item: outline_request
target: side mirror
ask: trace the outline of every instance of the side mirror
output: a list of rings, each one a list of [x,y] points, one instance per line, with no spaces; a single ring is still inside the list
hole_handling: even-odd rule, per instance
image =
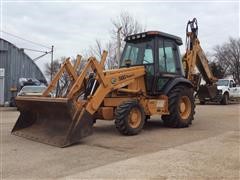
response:
[[[236,83],[233,83],[233,87],[236,87]]]

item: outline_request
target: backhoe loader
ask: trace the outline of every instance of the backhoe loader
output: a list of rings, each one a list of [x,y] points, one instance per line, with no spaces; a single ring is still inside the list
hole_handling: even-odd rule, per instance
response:
[[[94,57],[90,57],[85,66],[80,73],[76,72],[76,65],[72,65],[69,58],[66,60],[41,97],[17,97],[16,102],[20,115],[12,131],[14,135],[24,137],[36,141],[60,147],[65,147],[78,142],[83,138],[92,134],[95,121],[100,119],[105,120],[115,120],[115,124],[118,131],[124,135],[135,135],[139,133],[143,127],[146,120],[152,115],[161,115],[164,125],[175,128],[182,128],[190,126],[194,118],[195,107],[193,94],[195,90],[199,90],[199,82],[200,76],[195,71],[196,66],[207,84],[202,89],[203,96],[210,96],[215,89],[214,82],[215,80],[209,68],[206,57],[201,49],[197,34],[198,28],[196,18],[187,23],[187,50],[182,60],[180,57],[179,46],[183,44],[181,38],[165,33],[157,31],[149,31],[128,36],[125,40],[126,44],[121,57],[119,69],[105,70],[104,65],[108,53],[104,50],[100,62]],[[54,97],[47,96],[58,86],[60,77],[64,74],[68,74],[69,79],[67,88],[59,94]]]

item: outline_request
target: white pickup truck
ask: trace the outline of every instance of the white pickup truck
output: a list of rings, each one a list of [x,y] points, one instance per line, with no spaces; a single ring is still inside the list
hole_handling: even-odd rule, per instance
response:
[[[235,100],[240,99],[240,87],[236,85],[235,81],[232,79],[220,79],[217,81],[218,97],[219,95],[218,101],[220,101],[220,103],[225,105],[228,104],[229,100]]]

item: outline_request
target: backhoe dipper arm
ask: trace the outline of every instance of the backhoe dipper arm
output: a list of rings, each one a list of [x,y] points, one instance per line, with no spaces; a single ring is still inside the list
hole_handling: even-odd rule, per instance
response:
[[[196,18],[195,17],[192,21],[188,21],[186,31],[186,52],[183,58],[183,63],[185,66],[185,72],[186,78],[190,80],[197,90],[200,82],[200,77],[195,71],[195,67],[197,67],[199,71],[206,83],[207,84],[211,85],[217,80],[213,75],[208,63],[207,57],[206,56],[200,45],[200,42],[198,38],[198,26]],[[190,31],[189,29],[190,26]]]

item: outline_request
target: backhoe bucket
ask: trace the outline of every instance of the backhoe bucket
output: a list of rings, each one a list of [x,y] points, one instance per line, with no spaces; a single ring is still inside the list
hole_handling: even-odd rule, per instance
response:
[[[71,100],[64,98],[57,98],[35,97],[16,97],[16,103],[18,108],[20,112],[20,115],[12,131],[12,134],[36,141],[60,147],[64,147],[78,142],[82,138],[92,134],[93,119],[91,114],[87,112],[84,108],[77,108]]]
[[[215,85],[202,85],[199,87],[198,94],[199,99],[204,99],[206,98],[211,99],[216,97],[217,93],[217,86]]]

